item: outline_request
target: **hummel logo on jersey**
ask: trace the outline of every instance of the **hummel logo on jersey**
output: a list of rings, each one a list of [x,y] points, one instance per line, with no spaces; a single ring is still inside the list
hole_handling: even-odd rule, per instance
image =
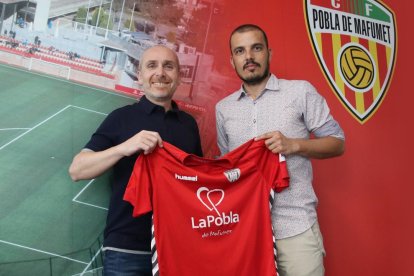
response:
[[[193,229],[198,228],[203,228],[210,227],[214,225],[216,226],[220,226],[239,222],[239,215],[236,213],[235,215],[231,210],[229,215],[224,212],[220,213],[216,207],[223,201],[225,194],[222,189],[214,189],[210,190],[205,187],[200,187],[197,191],[197,197],[200,202],[210,211],[215,211],[218,216],[209,215],[205,218],[198,219],[198,221],[195,220],[194,217],[191,217],[192,227]]]
[[[192,181],[197,182],[198,180],[198,176],[185,176],[179,175],[175,173],[175,178],[181,180]]]
[[[238,180],[240,177],[241,173],[239,168],[234,168],[236,169],[232,169],[224,172],[224,174],[226,177],[230,182],[234,182]]]

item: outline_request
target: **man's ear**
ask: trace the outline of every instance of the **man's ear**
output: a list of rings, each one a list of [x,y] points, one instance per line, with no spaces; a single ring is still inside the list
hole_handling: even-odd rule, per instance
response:
[[[269,61],[271,61],[272,57],[272,49],[269,48]]]
[[[137,82],[139,85],[143,85],[142,78],[141,77],[141,73],[139,70],[137,73]]]
[[[233,69],[235,69],[234,60],[233,61],[233,56],[230,56],[230,64],[232,65]]]

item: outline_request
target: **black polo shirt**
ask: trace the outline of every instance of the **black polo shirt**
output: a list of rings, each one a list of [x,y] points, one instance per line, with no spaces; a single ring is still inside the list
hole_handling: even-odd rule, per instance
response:
[[[95,151],[102,151],[122,143],[141,131],[145,130],[158,132],[163,140],[168,142],[176,146],[185,152],[202,156],[201,146],[198,127],[196,122],[192,116],[178,109],[177,105],[173,101],[172,110],[165,112],[164,108],[150,102],[146,97],[142,97],[139,102],[117,109],[110,113],[92,136],[85,148]],[[112,191],[104,236],[104,247],[112,247],[120,249],[136,250],[141,251],[150,251],[151,229],[151,219],[152,213],[136,218],[132,218],[132,206],[127,202],[123,200],[123,196],[136,159],[139,156],[136,154],[132,156],[123,158],[116,163],[113,168],[113,174]]]

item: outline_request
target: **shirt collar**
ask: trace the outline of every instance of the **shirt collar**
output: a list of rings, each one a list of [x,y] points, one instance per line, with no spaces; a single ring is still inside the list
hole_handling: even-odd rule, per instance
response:
[[[214,166],[218,166],[227,169],[231,169],[236,167],[239,162],[247,153],[249,151],[256,147],[266,147],[264,140],[259,140],[255,141],[254,139],[250,139],[242,145],[241,145],[232,151],[216,159],[213,159],[202,157],[197,156],[193,154],[189,154],[181,151],[179,155],[177,155],[178,159],[183,164],[186,166],[197,166],[210,163],[214,164]]]
[[[169,143],[164,141],[163,144],[163,148],[156,147],[155,151],[160,150],[164,150],[168,152],[178,160],[182,164],[186,166],[200,166],[204,164],[214,164],[214,166],[219,166],[224,168],[229,169],[233,168],[235,161],[230,158],[226,155],[216,159],[201,157],[194,154],[187,153],[179,149],[175,146]]]
[[[219,166],[226,169],[230,169],[233,168],[233,160],[224,156],[217,159],[208,158],[202,157],[192,154],[184,154],[179,157],[180,162],[186,166],[199,166],[203,164],[214,164],[214,166]]]
[[[278,91],[280,88],[279,83],[279,79],[273,74],[272,73],[270,77],[268,80],[264,89],[259,96],[260,97],[264,92],[269,91]],[[237,100],[239,100],[245,96],[247,96],[247,93],[244,88],[243,83],[238,91],[239,95],[237,98]]]
[[[165,113],[165,109],[161,106],[155,104],[148,100],[145,96],[145,95],[140,98],[139,103],[147,114],[151,114],[152,113],[156,110],[163,110]],[[173,100],[172,103],[172,109],[168,111],[173,113],[178,114],[179,110],[178,106]]]

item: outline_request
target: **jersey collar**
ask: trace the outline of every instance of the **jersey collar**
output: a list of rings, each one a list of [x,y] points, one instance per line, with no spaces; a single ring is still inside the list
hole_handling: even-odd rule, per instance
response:
[[[213,163],[216,165],[221,166],[225,168],[232,168],[234,162],[230,156],[223,156],[218,159],[214,159],[210,158],[200,157],[194,154],[190,154],[178,149],[178,148],[171,144],[166,142],[164,142],[164,149],[170,153],[173,156],[181,163],[186,166],[199,166],[204,164]]]

